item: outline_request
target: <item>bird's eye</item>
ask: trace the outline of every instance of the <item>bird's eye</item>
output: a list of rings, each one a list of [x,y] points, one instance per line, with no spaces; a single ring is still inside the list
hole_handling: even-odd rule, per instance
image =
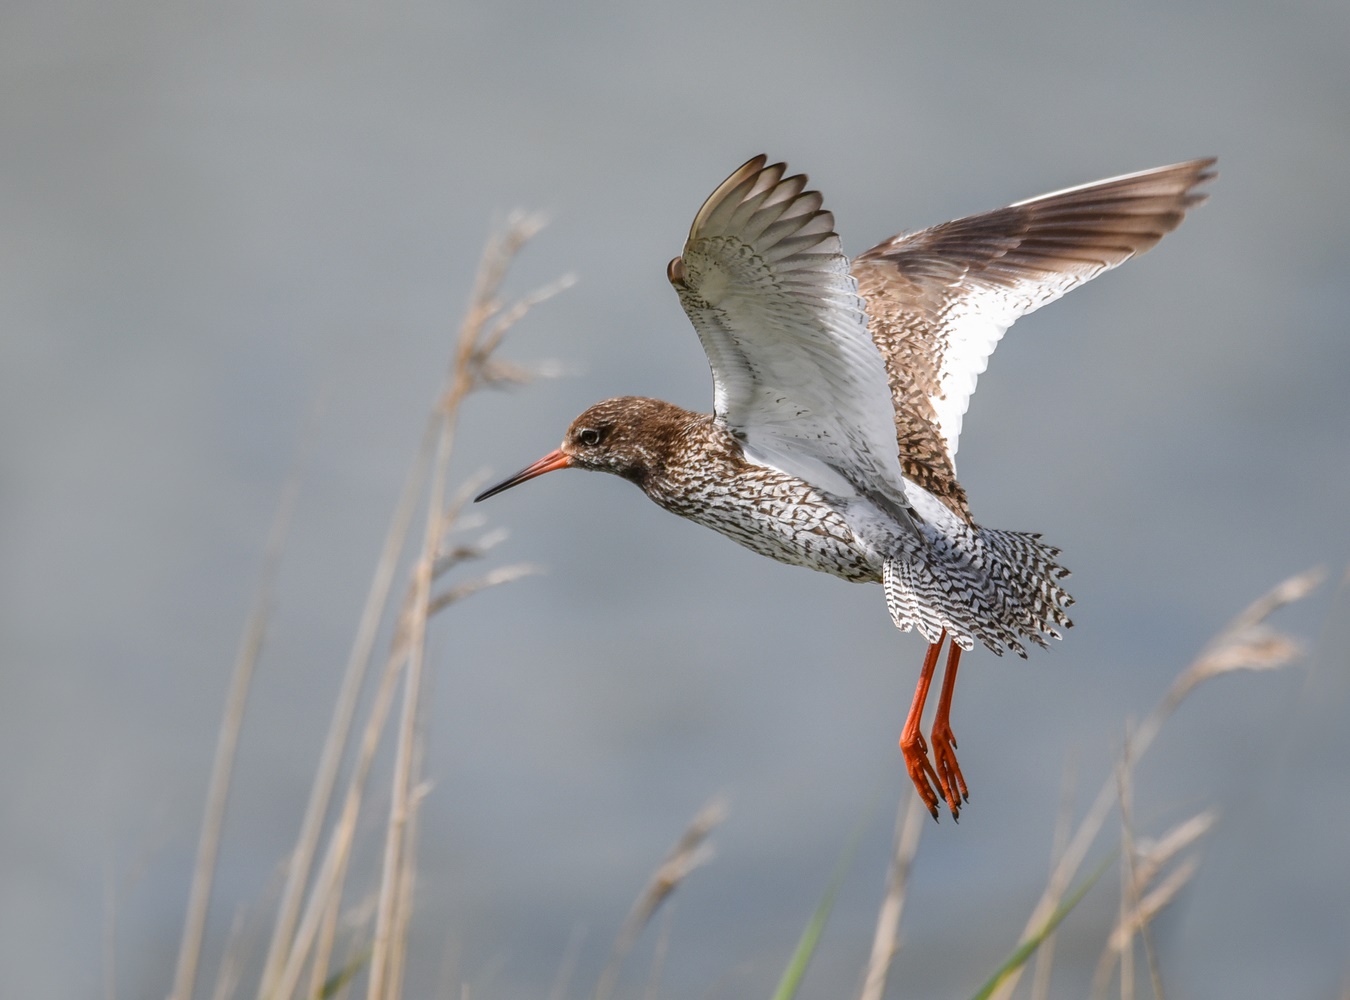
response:
[[[577,432],[577,439],[580,444],[584,446],[594,446],[599,443],[601,435],[599,430],[592,428],[583,428]]]

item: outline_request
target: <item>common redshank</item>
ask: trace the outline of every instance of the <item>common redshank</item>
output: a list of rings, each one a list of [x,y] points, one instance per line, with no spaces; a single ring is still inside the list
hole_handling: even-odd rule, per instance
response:
[[[975,523],[954,466],[963,415],[990,354],[1013,321],[1154,245],[1206,197],[1195,190],[1212,176],[1213,159],[1200,159],[1082,185],[890,239],[849,261],[820,194],[761,155],[744,164],[715,190],[695,217],[683,254],[670,262],[667,274],[708,355],[714,382],[714,413],[700,414],[651,398],[621,397],[598,402],[573,421],[558,449],[475,498],[480,501],[549,471],[571,467],[609,472],[632,481],[664,509],[714,529],[761,554],[858,582],[882,583],[890,616],[901,632],[916,628],[929,644],[899,744],[911,779],[935,819],[942,799],[956,819],[968,797],[949,717],[960,655],[978,640],[999,656],[1006,648],[1025,658],[1024,640],[1043,646],[1071,624],[1058,551],[1033,533],[986,528]],[[931,732],[932,754],[921,730],[922,712],[944,642],[950,647]]]

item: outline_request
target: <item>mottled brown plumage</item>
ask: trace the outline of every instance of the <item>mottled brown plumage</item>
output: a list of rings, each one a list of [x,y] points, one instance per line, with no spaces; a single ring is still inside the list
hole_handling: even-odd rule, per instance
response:
[[[883,354],[894,400],[900,459],[905,476],[933,493],[967,521],[971,520],[966,494],[955,478],[955,439],[948,443],[936,404],[948,397],[941,380],[959,331],[963,310],[973,312],[989,329],[988,351],[966,361],[978,375],[1006,325],[1106,270],[1150,248],[1181,223],[1186,211],[1206,199],[1194,189],[1212,176],[1213,159],[1203,159],[1077,187],[889,239],[854,258],[851,269],[866,304],[871,336]]]
[[[1202,199],[1193,189],[1208,178],[1212,160],[1200,160],[1083,186],[891,239],[848,262],[819,193],[805,190],[806,178],[757,156],[731,175],[699,209],[682,255],[669,262],[668,276],[707,353],[714,380],[714,413],[698,414],[658,400],[626,396],[597,403],[572,422],[560,448],[478,497],[478,501],[546,472],[568,467],[610,472],[632,481],[661,507],[714,529],[763,555],[858,582],[881,582],[896,627],[919,630],[930,643],[901,739],[907,770],[936,819],[939,790],[955,817],[967,795],[948,718],[960,653],[978,642],[1025,656],[1025,642],[1043,645],[1070,624],[1058,551],[1033,533],[986,528],[975,523],[954,466],[963,413],[990,353],[1012,321],[1153,245]],[[932,757],[919,725],[941,645],[952,642],[932,733]]]

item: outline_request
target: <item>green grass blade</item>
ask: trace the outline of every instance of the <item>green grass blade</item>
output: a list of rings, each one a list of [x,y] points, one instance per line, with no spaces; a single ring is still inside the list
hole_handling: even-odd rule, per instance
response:
[[[1057,927],[1107,870],[1115,859],[1114,851],[1083,883],[1068,896],[1037,931],[1015,949],[1000,967],[974,996],[971,1000],[987,1000],[1007,977],[1026,963],[1040,945]]]
[[[862,835],[873,812],[875,800],[857,826],[836,865],[830,881],[800,939],[773,995],[773,1000],[792,1000],[797,993],[829,917],[836,898],[853,860]]]
[[[348,984],[370,959],[370,949],[367,948],[347,962],[343,967],[328,977],[323,984],[318,995],[319,1000],[329,1000],[336,995]]]
[[[831,911],[841,879],[836,877],[827,889],[802,935],[774,994],[774,1000],[791,1000],[796,995]]]

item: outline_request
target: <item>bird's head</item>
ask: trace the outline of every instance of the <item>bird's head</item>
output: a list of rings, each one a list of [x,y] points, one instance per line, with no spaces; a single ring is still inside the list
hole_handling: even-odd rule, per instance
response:
[[[572,467],[612,473],[641,484],[652,471],[663,467],[669,452],[693,415],[669,403],[643,397],[618,397],[594,404],[577,417],[569,427],[560,447],[519,472],[477,496],[475,503],[550,471]]]

